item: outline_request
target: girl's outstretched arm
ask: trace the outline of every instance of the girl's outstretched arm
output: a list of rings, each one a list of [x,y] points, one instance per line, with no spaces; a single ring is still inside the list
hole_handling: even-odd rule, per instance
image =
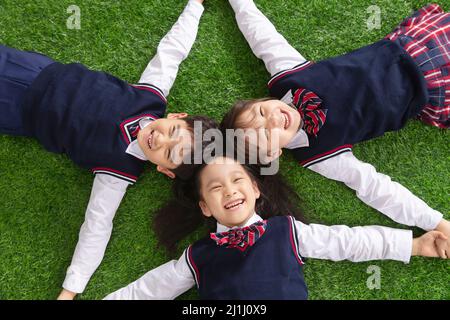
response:
[[[431,208],[423,201],[417,197],[399,183],[392,181],[390,177],[376,171],[374,167],[357,159],[352,152],[346,152],[310,166],[308,168],[328,178],[345,183],[347,186],[356,191],[357,197],[365,203],[381,212],[396,222],[410,226],[416,226],[428,231],[436,229],[439,224],[443,219],[443,215],[439,212]]]
[[[267,70],[272,76],[279,72],[293,67],[306,62],[306,59],[295,49],[290,45],[284,37],[280,34],[269,20],[262,13],[255,5],[252,0],[229,0],[235,14],[238,26],[251,48],[254,54],[264,62]]]
[[[295,220],[295,226],[298,239],[298,247],[300,255],[304,257],[333,260],[334,261],[347,260],[358,262],[374,260],[383,260],[387,259],[400,261],[408,263],[413,251],[413,242],[412,231],[395,229],[381,226],[349,227],[344,225],[324,226],[326,225],[312,224],[308,225]]]
[[[150,271],[140,278],[132,283],[110,294],[103,299],[105,300],[166,300],[173,299],[180,295],[194,286],[195,282],[192,274],[186,261],[186,250],[179,259],[170,261]]]
[[[188,55],[196,38],[199,22],[204,9],[202,4],[204,0],[189,0],[184,10],[169,32],[163,37],[158,46],[156,55],[151,60],[142,74],[139,83],[142,84],[150,84],[156,86],[161,90],[165,97],[167,97],[177,75],[178,70],[181,63]]]
[[[445,248],[447,237],[442,233],[438,231],[430,231],[418,238],[413,239],[412,235],[412,231],[396,229],[379,226],[350,227],[342,225],[328,226],[316,224],[307,225],[299,221],[295,221],[295,226],[298,242],[298,250],[301,256],[306,257],[322,259],[327,259],[335,261],[346,260],[357,262],[376,260],[397,260],[408,264],[411,256],[419,256],[448,258],[445,253]]]
[[[95,177],[91,194],[87,209],[85,215],[85,220],[80,229],[79,237],[71,263],[67,271],[63,286],[63,290],[57,299],[73,299],[75,295],[84,291],[91,277],[102,261],[104,254],[112,232],[113,224],[113,219],[124,196],[129,183],[121,179],[104,174],[97,174]]]

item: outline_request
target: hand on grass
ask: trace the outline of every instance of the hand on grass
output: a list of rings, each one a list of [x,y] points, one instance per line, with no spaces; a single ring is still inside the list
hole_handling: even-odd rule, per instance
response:
[[[435,257],[440,257],[447,260],[448,256],[445,253],[445,248],[447,243],[448,237],[440,231],[430,231],[419,237],[413,239],[413,243],[412,256]]]
[[[439,240],[440,243],[443,248],[444,249],[440,249],[445,251],[441,252],[446,255],[447,258],[450,258],[450,221],[443,219],[439,224],[435,230],[438,231],[442,232],[447,238],[447,240]]]
[[[73,300],[75,298],[76,294],[76,293],[69,291],[65,289],[63,289],[59,295],[57,299],[58,300]]]

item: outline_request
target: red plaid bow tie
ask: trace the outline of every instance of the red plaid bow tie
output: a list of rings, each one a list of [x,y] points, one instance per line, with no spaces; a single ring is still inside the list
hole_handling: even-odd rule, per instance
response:
[[[220,246],[227,245],[227,248],[236,248],[243,251],[249,246],[253,246],[256,241],[263,235],[267,226],[267,220],[262,220],[243,228],[230,229],[229,231],[218,233],[209,233],[212,240],[216,241],[216,244]]]
[[[327,109],[322,109],[322,100],[314,93],[303,88],[299,88],[294,92],[293,99],[293,103],[299,112],[301,117],[303,121],[303,128],[308,134],[316,136],[321,127],[324,125],[326,119]]]

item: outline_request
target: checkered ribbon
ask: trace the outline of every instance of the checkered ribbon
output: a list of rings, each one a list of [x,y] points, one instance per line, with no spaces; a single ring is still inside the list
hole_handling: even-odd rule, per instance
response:
[[[267,225],[267,220],[262,220],[243,228],[239,228],[231,229],[229,231],[218,233],[210,233],[211,239],[215,241],[218,246],[226,245],[227,248],[236,248],[243,251],[249,246],[253,246],[258,239],[263,235],[266,229]]]
[[[327,109],[322,109],[321,105],[322,101],[316,94],[303,88],[299,88],[294,92],[293,99],[293,103],[299,112],[303,122],[303,128],[308,134],[316,136],[321,127],[324,125],[326,119]]]

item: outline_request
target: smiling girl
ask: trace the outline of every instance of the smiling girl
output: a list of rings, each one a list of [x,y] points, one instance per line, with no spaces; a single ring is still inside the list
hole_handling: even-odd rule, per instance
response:
[[[265,183],[250,167],[242,165],[230,158],[219,157],[200,168],[191,183],[175,182],[176,199],[158,211],[159,220],[156,224],[158,235],[168,234],[167,228],[174,227],[177,231],[184,221],[192,220],[192,214],[214,220],[216,224],[216,230],[187,248],[179,259],[170,261],[150,271],[136,281],[108,295],[105,299],[173,299],[195,285],[202,299],[308,299],[308,290],[302,273],[306,257],[338,261],[346,259],[354,262],[381,259],[388,259],[409,262],[411,256],[418,255],[432,257],[444,256],[442,245],[447,237],[438,231],[431,231],[418,238],[413,239],[411,231],[377,226],[355,227],[305,224],[299,212],[269,212],[270,201],[277,203],[276,190],[267,186],[282,178],[276,176],[271,178],[271,183]],[[162,243],[172,249],[175,240],[167,238]],[[292,213],[297,214],[297,219],[293,217]],[[168,210],[175,213],[168,215]]]
[[[255,143],[266,152],[269,161],[274,160],[286,149],[292,152],[299,165],[330,179],[342,182],[355,191],[359,199],[398,223],[428,230],[438,230],[450,237],[450,222],[438,211],[432,208],[402,185],[394,181],[388,176],[377,171],[375,167],[356,158],[353,152],[353,146],[361,142],[381,136],[386,132],[400,130],[409,119],[416,118],[428,124],[444,129],[450,125],[450,14],[435,4],[425,6],[406,19],[383,39],[346,54],[317,62],[308,61],[282,36],[251,0],[229,0],[235,14],[238,26],[255,55],[263,60],[267,70],[272,76],[268,83],[270,98],[238,101],[224,117],[221,124],[223,129],[261,130],[265,133],[260,135]],[[450,257],[450,240],[446,250]]]

